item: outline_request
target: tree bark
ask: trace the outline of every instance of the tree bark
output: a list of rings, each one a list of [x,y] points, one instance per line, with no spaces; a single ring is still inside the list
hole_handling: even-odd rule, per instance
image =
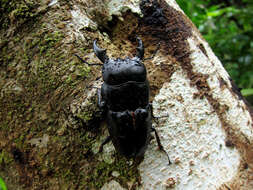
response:
[[[217,58],[196,28],[173,0],[136,0],[120,1],[110,0],[62,1],[54,0],[42,2],[33,0],[17,2],[13,0],[2,4],[3,14],[1,18],[0,103],[0,175],[6,182],[8,189],[155,189],[235,189],[253,189],[253,125],[252,120],[253,112]],[[129,160],[117,154],[112,144],[105,145],[103,153],[98,153],[99,146],[108,134],[106,126],[101,119],[101,114],[97,104],[97,90],[102,83],[100,66],[89,66],[81,62],[73,54],[77,54],[89,63],[100,63],[92,51],[93,40],[98,39],[99,46],[106,49],[109,56],[115,58],[134,57],[137,44],[136,36],[141,38],[145,47],[145,58],[152,56],[160,43],[158,51],[153,58],[144,62],[147,68],[151,91],[151,98],[155,116],[167,116],[159,118],[157,123],[153,122],[160,136],[162,143],[173,164],[168,164],[166,154],[158,150],[156,142],[152,140],[141,163],[135,164],[134,159]]]

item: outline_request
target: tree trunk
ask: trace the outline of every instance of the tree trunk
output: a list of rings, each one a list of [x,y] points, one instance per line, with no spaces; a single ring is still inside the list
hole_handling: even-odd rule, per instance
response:
[[[13,0],[8,2],[2,1],[1,32],[0,87],[0,175],[10,189],[133,189],[223,189],[253,189],[253,125],[252,120],[253,112],[221,64],[196,28],[173,0],[136,0],[122,1],[110,0],[62,1],[54,0],[41,2],[34,0],[17,2]],[[137,165],[133,159],[127,159],[116,153],[112,143],[105,145],[103,153],[98,153],[99,146],[108,134],[107,127],[101,119],[101,114],[97,104],[97,89],[102,85],[101,67],[85,65],[73,55],[77,54],[89,63],[100,63],[93,51],[93,40],[98,39],[99,46],[106,49],[110,57],[134,57],[136,46],[136,35],[141,38],[145,47],[145,58],[152,56],[158,50],[153,58],[144,62],[147,68],[148,78],[150,82],[151,96],[155,116],[165,116],[158,119],[157,123],[153,122],[161,138],[161,142],[173,163],[169,165],[165,152],[158,151],[155,139],[151,141],[143,160]]]

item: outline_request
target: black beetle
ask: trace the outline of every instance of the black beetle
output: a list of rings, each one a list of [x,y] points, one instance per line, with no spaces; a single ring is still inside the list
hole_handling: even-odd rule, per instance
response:
[[[130,58],[128,57],[124,59],[119,58],[115,59],[110,59],[106,54],[106,49],[100,49],[96,44],[96,39],[93,43],[93,48],[96,55],[103,64],[89,64],[77,55],[76,56],[83,62],[89,65],[102,65],[102,75],[104,83],[102,85],[101,89],[98,89],[98,104],[105,114],[105,115],[110,136],[106,138],[100,147],[100,152],[101,152],[105,144],[112,140],[112,142],[116,150],[123,155],[128,158],[132,157],[137,158],[142,158],[151,138],[151,132],[154,131],[159,148],[167,154],[161,145],[159,137],[156,131],[152,126],[152,119],[153,115],[152,110],[152,104],[149,103],[149,95],[150,91],[149,82],[147,79],[147,73],[145,65],[142,62],[144,54],[144,47],[140,38],[137,38],[138,44],[136,57]]]

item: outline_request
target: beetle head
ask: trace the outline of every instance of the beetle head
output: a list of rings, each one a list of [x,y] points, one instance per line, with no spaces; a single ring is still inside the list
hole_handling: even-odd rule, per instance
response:
[[[144,54],[144,49],[143,44],[140,38],[137,38],[138,44],[137,49],[137,53],[136,57],[130,58],[120,59],[122,58],[113,59],[109,59],[107,55],[106,54],[106,50],[104,49],[100,49],[96,44],[96,40],[94,41],[93,46],[94,51],[96,55],[103,63],[102,73],[103,75],[103,79],[107,84],[114,85],[119,85],[130,81],[139,82],[144,82],[146,79],[146,68],[142,61]]]

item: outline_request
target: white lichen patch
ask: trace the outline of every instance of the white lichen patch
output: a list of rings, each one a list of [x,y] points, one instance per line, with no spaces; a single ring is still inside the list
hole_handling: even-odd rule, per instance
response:
[[[208,75],[207,83],[210,88],[212,96],[215,100],[219,102],[221,106],[225,106],[230,108],[224,112],[223,117],[233,129],[235,133],[239,134],[243,134],[252,145],[253,141],[253,137],[252,120],[250,115],[243,100],[239,100],[238,96],[232,93],[232,86],[229,79],[229,76],[218,59],[212,52],[209,46],[203,41],[199,37],[197,41],[192,38],[187,40],[188,42],[192,53],[190,57],[191,57],[193,67],[193,71],[200,73],[204,75]],[[207,56],[203,53],[196,44],[201,42],[205,48]],[[224,88],[221,84],[221,78],[228,86]]]
[[[73,10],[71,10],[72,20],[73,18],[73,23],[74,27],[75,27],[80,30],[80,29],[87,28],[91,28],[95,30],[97,28],[97,24],[92,21],[86,14],[86,13],[79,9],[80,8],[76,6],[75,5]]]
[[[31,145],[34,145],[40,148],[46,148],[49,141],[49,135],[45,134],[42,136],[44,137],[34,138],[29,141]]]
[[[225,146],[226,133],[224,131],[220,120],[206,99],[193,98],[194,93],[199,91],[195,88],[190,86],[190,82],[182,70],[178,70],[171,76],[171,82],[165,84],[153,101],[154,113],[156,116],[161,115],[169,115],[168,118],[160,118],[160,122],[156,127],[161,138],[161,142],[168,153],[173,164],[169,165],[165,154],[157,149],[157,145],[154,139],[145,154],[145,158],[139,167],[141,178],[142,176],[142,189],[149,189],[156,190],[172,188],[180,190],[200,190],[209,190],[216,189],[225,182],[229,181],[236,175],[240,162],[240,156],[236,148],[229,148]]]
[[[103,150],[101,154],[99,154],[98,159],[99,161],[103,161],[108,164],[112,164],[115,160],[115,149],[112,143],[112,142],[107,143],[109,144],[104,145]],[[100,142],[99,144],[99,148],[100,146],[102,142]]]
[[[102,190],[125,190],[125,188],[121,187],[121,186],[117,181],[114,180],[110,181],[111,182],[105,184],[101,189]]]
[[[51,0],[49,4],[48,5],[48,6],[52,6],[58,3],[58,0]]]
[[[76,39],[78,39],[82,41],[86,41],[86,40],[83,34],[82,30],[86,28],[91,28],[92,30],[96,30],[97,28],[97,24],[90,19],[87,15],[85,11],[81,10],[78,6],[74,5],[72,10],[70,11],[72,18],[73,19],[69,22],[68,22],[67,26],[71,32],[70,34],[74,35]]]
[[[139,0],[112,0],[108,3],[107,7],[109,11],[110,16],[109,20],[113,19],[112,18],[112,15],[118,16],[119,19],[122,19],[122,13],[126,12],[127,10],[131,10],[131,12],[139,14],[141,14],[141,11],[139,7]]]
[[[103,146],[103,148],[102,152],[99,153],[99,149],[104,140],[109,136],[109,133],[107,129],[104,132],[104,134],[100,136],[99,141],[95,142],[97,143],[92,144],[92,152],[97,155],[97,159],[100,161],[103,161],[108,164],[112,164],[115,160],[115,154],[114,156],[115,150],[115,149],[111,141]],[[100,128],[107,128],[106,123],[102,123],[100,126]]]

